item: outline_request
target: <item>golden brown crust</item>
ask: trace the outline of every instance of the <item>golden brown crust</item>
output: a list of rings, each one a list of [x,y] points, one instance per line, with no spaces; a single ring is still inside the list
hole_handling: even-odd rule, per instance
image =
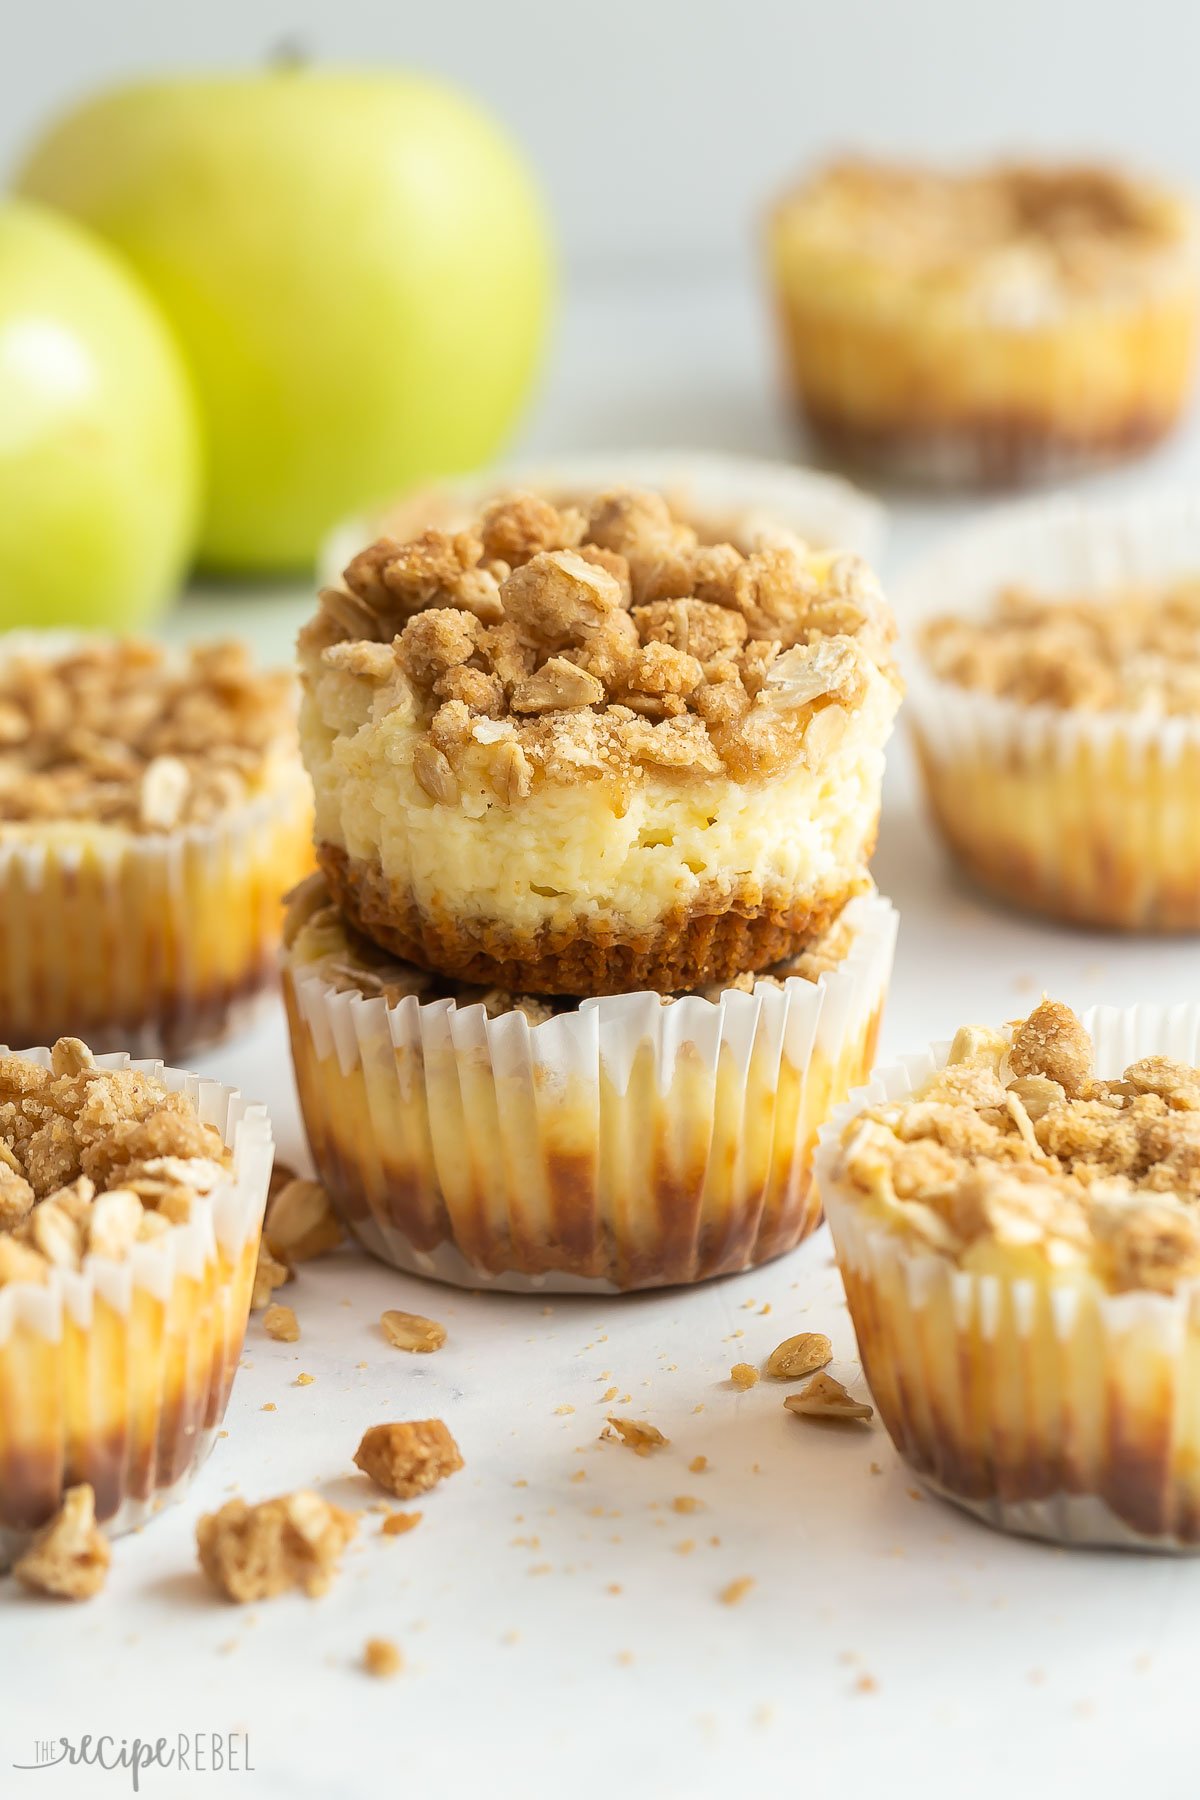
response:
[[[800,389],[795,396],[803,417],[830,453],[840,461],[869,470],[901,471],[918,480],[951,480],[984,489],[1001,488],[1101,467],[1148,450],[1171,433],[1178,422],[1184,395],[1182,389],[1157,407],[1140,398],[1137,404],[1114,407],[1102,423],[1093,419],[1077,420],[1048,406],[1045,411],[977,409],[967,405],[927,413],[918,397],[904,420],[866,423]]]
[[[410,896],[398,896],[376,866],[349,858],[339,846],[319,843],[316,854],[336,903],[355,929],[405,960],[479,987],[537,994],[600,995],[646,990],[677,994],[711,984],[728,985],[745,973],[764,970],[799,953],[828,930],[849,900],[866,886],[865,875],[830,890],[798,896],[786,905],[765,900],[756,885],[739,898],[722,897],[719,910],[706,910],[703,901],[661,921],[653,932],[625,938],[611,928],[590,929],[587,920],[574,920],[569,927],[520,940],[491,921],[475,924],[414,905]],[[865,869],[875,832],[862,860]]]
[[[331,901],[325,878],[318,872],[292,893],[283,932],[289,963],[298,978],[314,975],[340,991],[355,991],[369,997],[382,996],[391,1007],[412,996],[423,1004],[451,998],[458,1006],[482,1005],[490,1019],[519,1010],[532,1026],[578,1007],[579,996],[534,994],[496,986],[486,988],[452,979],[394,956],[356,930]],[[806,944],[800,952],[762,972],[743,972],[727,983],[712,983],[687,991],[715,1002],[732,989],[750,993],[758,984],[779,987],[792,978],[815,982],[841,965],[857,940],[855,927],[845,908],[826,933]],[[274,1200],[267,1214],[266,1236],[274,1239]],[[662,994],[665,1005],[679,996]]]

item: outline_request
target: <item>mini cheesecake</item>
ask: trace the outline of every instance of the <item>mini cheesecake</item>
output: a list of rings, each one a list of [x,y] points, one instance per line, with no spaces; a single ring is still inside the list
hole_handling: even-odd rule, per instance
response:
[[[274,980],[282,895],[311,867],[311,801],[298,751],[292,681],[287,675],[257,673],[238,644],[214,643],[180,654],[137,640],[72,640],[20,633],[0,646],[0,1040],[15,1045],[50,1042],[60,1035],[83,1036],[100,1050],[129,1046],[147,1054],[177,1051],[221,1037]]]
[[[1173,427],[1189,394],[1194,361],[1200,288],[1196,217],[1185,199],[1157,185],[1099,167],[1021,164],[958,172],[846,159],[829,166],[783,197],[770,217],[769,260],[789,388],[808,422],[836,452],[922,479],[1003,483],[1055,475],[1144,448]]]
[[[479,986],[576,997],[646,989],[677,993],[770,967],[821,935],[864,884],[877,825],[884,748],[902,690],[889,653],[893,624],[873,575],[856,556],[813,551],[786,532],[761,533],[750,550],[701,542],[656,493],[616,488],[563,511],[531,493],[495,500],[468,531],[429,530],[410,543],[382,539],[356,555],[301,637],[302,747],[315,789],[317,855],[337,902],[354,928],[404,960]]]

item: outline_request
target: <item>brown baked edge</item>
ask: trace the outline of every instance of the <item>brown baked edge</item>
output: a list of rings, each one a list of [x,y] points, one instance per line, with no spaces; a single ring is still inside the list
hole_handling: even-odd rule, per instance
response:
[[[802,419],[825,450],[837,460],[929,486],[956,485],[986,489],[1027,485],[1097,468],[1139,454],[1164,439],[1178,423],[1184,400],[1165,410],[1118,413],[1105,429],[1078,430],[1044,415],[965,412],[952,419],[925,422],[916,417],[900,425],[867,426],[828,407],[816,406],[801,393],[795,399]]]
[[[646,990],[676,994],[712,983],[729,983],[739,974],[759,972],[795,954],[827,931],[849,900],[868,886],[866,864],[874,844],[874,828],[864,850],[859,874],[833,888],[797,897],[791,904],[732,902],[724,911],[683,910],[664,919],[653,931],[624,939],[606,927],[589,931],[585,921],[574,921],[568,929],[517,938],[500,926],[437,915],[417,906],[410,894],[398,895],[377,866],[350,857],[339,847],[319,842],[315,852],[336,904],[354,927],[393,954],[439,974],[481,986],[535,994],[586,997]]]

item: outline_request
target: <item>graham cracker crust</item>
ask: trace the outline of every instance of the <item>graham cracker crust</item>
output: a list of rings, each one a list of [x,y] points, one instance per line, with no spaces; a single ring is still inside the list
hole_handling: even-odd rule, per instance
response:
[[[865,873],[834,888],[800,896],[788,905],[750,900],[729,903],[724,910],[684,909],[665,917],[653,931],[624,939],[608,927],[575,920],[569,928],[518,937],[484,921],[464,921],[452,916],[437,917],[414,903],[410,894],[398,895],[376,865],[349,858],[341,848],[321,842],[315,852],[337,906],[356,929],[393,954],[443,975],[481,986],[535,994],[587,997],[647,990],[678,994],[712,983],[730,983],[738,974],[759,972],[797,953],[828,930],[849,900],[866,887]],[[863,871],[873,846],[864,849]]]

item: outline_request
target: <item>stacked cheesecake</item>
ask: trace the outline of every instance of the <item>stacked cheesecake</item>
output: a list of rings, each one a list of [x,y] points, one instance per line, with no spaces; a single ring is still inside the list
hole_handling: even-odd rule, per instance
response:
[[[473,1284],[633,1287],[687,1281],[747,1266],[788,1249],[816,1223],[809,1160],[816,1127],[869,1065],[894,942],[895,916],[869,883],[885,744],[899,700],[890,618],[873,575],[856,556],[820,550],[762,522],[724,542],[676,515],[660,493],[616,487],[560,500],[526,491],[496,496],[466,528],[377,541],[356,554],[301,636],[302,744],[315,789],[319,875],[294,897],[284,973],[301,1098],[320,1174],[362,1241],[399,1266]]]

